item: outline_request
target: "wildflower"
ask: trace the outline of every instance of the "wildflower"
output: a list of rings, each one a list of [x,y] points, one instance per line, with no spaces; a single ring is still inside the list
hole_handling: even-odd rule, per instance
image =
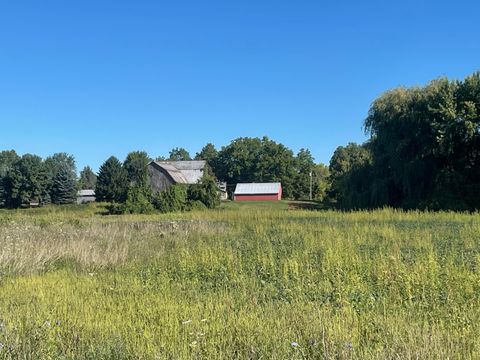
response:
[[[345,347],[349,350],[353,350],[353,344],[350,342],[349,342],[345,344]]]
[[[296,342],[291,342],[291,346],[293,347],[297,347],[300,345]]]
[[[194,342],[190,343],[190,347],[191,345],[192,347],[197,345],[197,341],[192,341]]]
[[[191,323],[192,321],[190,318],[189,320],[183,321],[182,322],[183,325]]]
[[[201,322],[205,322],[208,320],[205,318],[200,320]]]

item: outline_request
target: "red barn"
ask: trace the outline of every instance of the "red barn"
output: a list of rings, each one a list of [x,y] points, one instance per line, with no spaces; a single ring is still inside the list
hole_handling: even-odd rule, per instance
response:
[[[234,201],[276,201],[281,200],[282,194],[282,190],[281,183],[241,183],[237,184],[234,194]]]

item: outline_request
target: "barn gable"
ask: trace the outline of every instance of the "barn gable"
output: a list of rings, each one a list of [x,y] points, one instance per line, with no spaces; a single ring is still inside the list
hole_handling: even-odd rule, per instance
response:
[[[149,165],[150,182],[153,190],[157,192],[161,191],[174,184],[195,184],[200,182],[203,176],[204,171],[207,161],[199,160],[197,161],[152,161]]]

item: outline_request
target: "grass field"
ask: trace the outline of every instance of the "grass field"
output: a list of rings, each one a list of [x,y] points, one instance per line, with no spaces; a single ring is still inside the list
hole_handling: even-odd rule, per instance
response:
[[[101,216],[99,206],[62,207],[0,212],[0,359],[306,359],[479,359],[480,353],[480,214],[405,212],[390,210],[351,212],[293,210],[286,202],[250,204],[224,204],[220,210],[148,216]]]

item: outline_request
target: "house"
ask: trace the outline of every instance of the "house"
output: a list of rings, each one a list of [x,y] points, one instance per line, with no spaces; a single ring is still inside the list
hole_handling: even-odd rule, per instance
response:
[[[202,160],[198,160],[194,161],[154,161],[150,162],[148,169],[150,182],[153,192],[160,192],[175,184],[196,184],[200,182],[203,176],[206,165],[206,161]]]
[[[85,190],[79,190],[77,193],[77,204],[81,204],[85,203],[94,202],[96,199],[95,195],[95,191],[92,189],[87,189]]]
[[[234,201],[276,201],[281,200],[282,196],[282,190],[281,183],[276,182],[274,183],[241,183],[237,184],[234,194]]]

